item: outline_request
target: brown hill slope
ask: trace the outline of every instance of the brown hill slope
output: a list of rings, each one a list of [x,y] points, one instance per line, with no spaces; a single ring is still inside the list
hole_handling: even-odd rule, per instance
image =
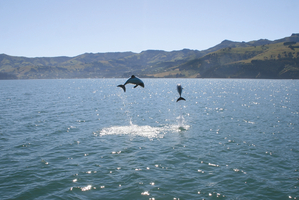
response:
[[[265,39],[247,42],[235,42],[226,40],[215,46],[203,51],[185,49],[178,51],[147,50],[140,53],[126,52],[102,53],[87,53],[73,57],[49,57],[31,58],[11,56],[0,54],[0,79],[10,79],[17,78],[21,79],[58,78],[91,78],[114,77],[129,77],[132,73],[144,77],[189,77],[215,78],[219,77],[224,78],[299,78],[298,67],[299,34],[290,35],[292,36],[272,41]]]

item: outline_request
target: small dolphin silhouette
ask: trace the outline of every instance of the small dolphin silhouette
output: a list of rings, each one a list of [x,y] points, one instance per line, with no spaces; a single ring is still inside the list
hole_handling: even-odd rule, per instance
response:
[[[186,101],[182,96],[181,98],[182,89],[183,89],[181,85],[179,83],[177,86],[177,90],[180,96],[177,100],[176,102],[177,102],[181,100],[185,100]]]
[[[121,84],[116,87],[121,87],[124,91],[125,93],[126,91],[125,85],[128,84],[135,84],[134,88],[136,88],[138,85],[144,88],[144,84],[143,81],[133,75],[122,85],[123,84]]]

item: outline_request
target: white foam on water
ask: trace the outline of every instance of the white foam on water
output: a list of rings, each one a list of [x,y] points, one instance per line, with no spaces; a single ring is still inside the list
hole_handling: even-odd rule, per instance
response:
[[[155,138],[163,138],[166,133],[171,132],[178,132],[184,130],[188,130],[189,126],[187,125],[167,125],[160,127],[154,127],[147,125],[139,126],[131,123],[131,125],[125,126],[114,126],[106,128],[104,128],[98,133],[100,134],[94,134],[99,136],[112,135],[126,135],[139,136],[146,137],[150,139]]]
[[[132,125],[126,126],[115,126],[107,128],[102,129],[99,134],[100,136],[109,135],[129,135],[140,136],[150,138],[163,138],[164,132],[165,132],[165,128],[163,127],[152,127],[148,125],[141,126],[130,124]]]

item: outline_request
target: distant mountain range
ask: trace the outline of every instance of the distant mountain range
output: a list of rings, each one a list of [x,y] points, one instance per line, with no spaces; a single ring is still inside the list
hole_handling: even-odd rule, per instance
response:
[[[265,39],[247,42],[237,42],[226,40],[215,46],[203,51],[185,49],[177,51],[147,50],[140,53],[127,52],[95,53],[87,53],[73,57],[40,57],[32,58],[12,56],[4,54],[0,54],[0,79],[53,79],[76,78],[101,78],[128,77],[134,74],[140,77],[154,77],[158,78],[162,77],[181,78],[260,78],[283,79],[299,79],[299,34],[292,34],[291,36],[272,41]]]

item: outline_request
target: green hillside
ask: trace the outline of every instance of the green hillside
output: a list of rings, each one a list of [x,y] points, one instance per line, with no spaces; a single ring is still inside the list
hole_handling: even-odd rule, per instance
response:
[[[284,40],[279,40],[258,46],[253,42],[242,44],[237,43],[233,45],[234,47],[229,46],[225,48],[212,52],[200,58],[195,59],[174,67],[170,68],[166,71],[160,73],[152,74],[156,77],[179,77],[224,78],[299,78],[299,38],[298,34],[293,34],[291,39],[287,38]]]
[[[164,62],[172,66],[178,63],[182,63],[195,58],[200,57],[204,55],[201,51],[184,49],[185,50],[168,52],[159,50],[149,50],[138,53],[127,52],[121,53],[103,53],[93,54],[87,53],[74,57],[35,58],[17,57],[0,54],[0,73],[2,73],[2,77],[6,76],[11,77],[13,76],[20,79],[37,79],[41,78],[45,79],[56,78],[94,78],[125,77],[132,74],[132,73],[144,76],[149,72],[156,72],[160,69],[164,68]]]
[[[31,58],[11,56],[4,54],[0,54],[0,79],[40,79],[73,78],[94,78],[127,77],[133,74],[142,77],[165,77],[210,78],[299,78],[299,34],[292,34],[292,36],[272,41],[265,39],[247,42],[237,42],[226,40],[215,46],[203,51],[185,49],[177,51],[168,52],[160,50],[149,50],[138,53],[128,52],[98,53],[87,53],[73,57],[45,57]]]

